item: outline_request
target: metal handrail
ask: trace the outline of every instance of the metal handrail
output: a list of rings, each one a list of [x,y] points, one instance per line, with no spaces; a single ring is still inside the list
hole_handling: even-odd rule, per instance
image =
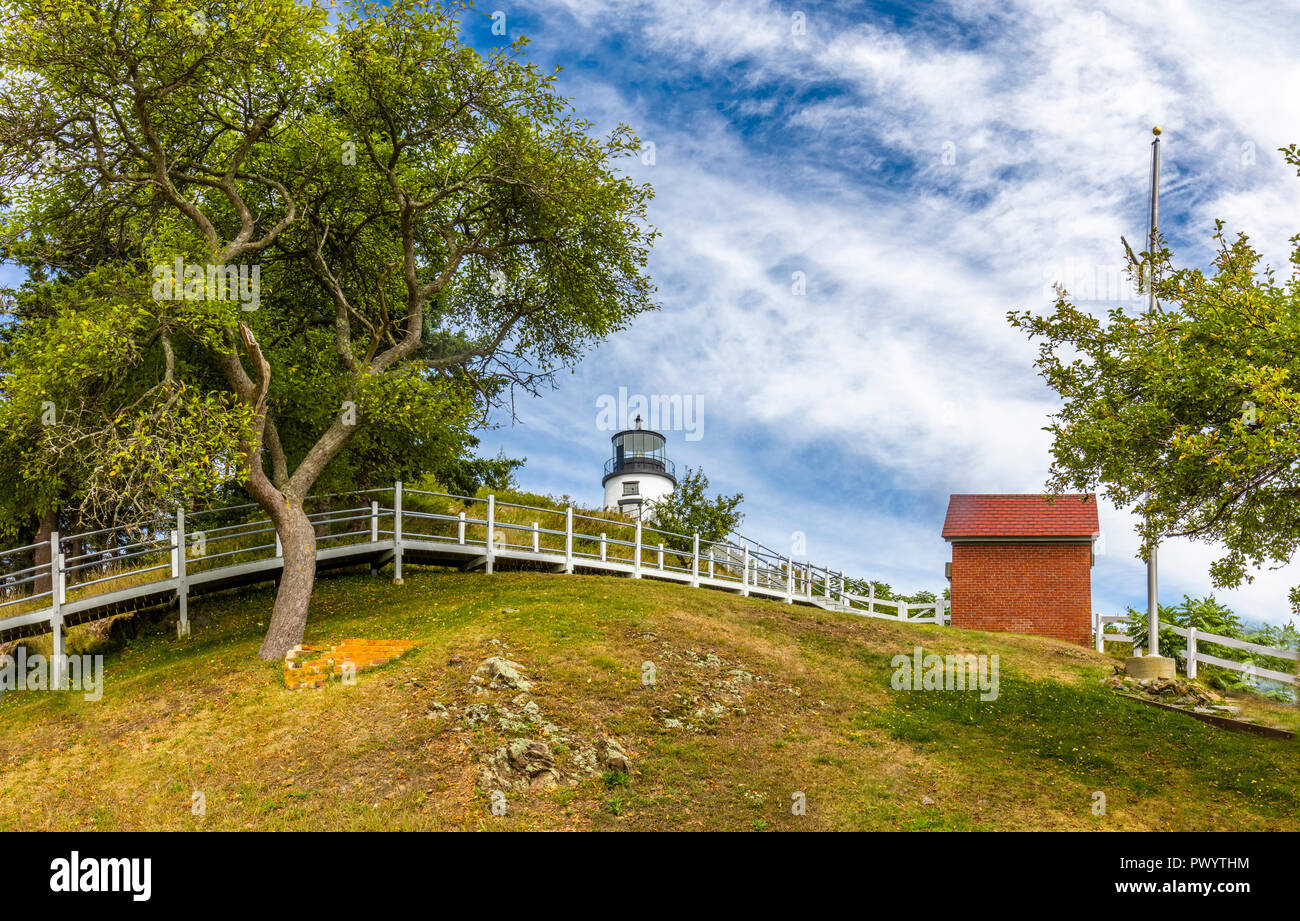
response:
[[[648,473],[658,473],[676,479],[674,462],[665,457],[656,457],[644,455],[634,455],[621,458],[611,458],[606,461],[604,467],[604,476],[611,476],[617,474]]]

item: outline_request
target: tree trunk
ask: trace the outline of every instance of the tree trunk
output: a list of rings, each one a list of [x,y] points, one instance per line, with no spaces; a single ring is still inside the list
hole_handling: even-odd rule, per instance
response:
[[[282,574],[267,633],[258,655],[266,660],[280,658],[303,640],[316,570],[316,532],[302,502],[325,467],[355,434],[356,425],[339,415],[308,452],[290,476],[277,432],[271,427],[270,447],[274,482],[262,465],[268,430],[266,398],[271,376],[271,368],[248,325],[238,324],[239,340],[256,366],[258,382],[255,386],[233,349],[221,356],[227,377],[240,400],[254,409],[254,424],[247,440],[250,494],[269,515],[281,540],[283,565]]]
[[[283,552],[283,569],[269,626],[258,656],[266,660],[281,658],[303,640],[314,583],[316,564],[316,538],[315,531],[299,500],[287,497],[284,505],[274,517]]]
[[[37,544],[34,551],[34,558],[33,565],[38,566],[46,566],[51,563],[51,554],[50,539],[52,534],[58,527],[58,516],[57,511],[51,510],[40,518],[35,540]],[[33,594],[38,594],[51,591],[52,585],[52,568],[34,573]]]

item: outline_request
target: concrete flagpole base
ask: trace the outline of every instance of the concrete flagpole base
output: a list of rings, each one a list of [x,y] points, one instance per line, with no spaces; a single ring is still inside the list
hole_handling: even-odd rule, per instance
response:
[[[1126,658],[1124,662],[1126,673],[1137,680],[1161,678],[1172,679],[1176,677],[1175,660],[1169,657],[1148,655],[1146,656]]]

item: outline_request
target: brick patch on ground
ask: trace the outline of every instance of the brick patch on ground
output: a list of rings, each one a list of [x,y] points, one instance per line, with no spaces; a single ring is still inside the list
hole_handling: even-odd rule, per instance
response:
[[[284,680],[287,689],[321,688],[332,677],[342,677],[345,665],[352,664],[357,671],[382,665],[410,651],[417,644],[411,641],[395,640],[346,639],[336,645],[326,646],[297,645],[286,655],[284,665]]]

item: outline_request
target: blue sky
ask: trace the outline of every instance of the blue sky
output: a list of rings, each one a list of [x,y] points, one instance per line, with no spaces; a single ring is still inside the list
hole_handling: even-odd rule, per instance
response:
[[[1119,281],[1120,239],[1143,234],[1151,125],[1163,126],[1162,227],[1181,259],[1204,265],[1214,218],[1247,232],[1274,265],[1285,266],[1288,236],[1300,230],[1300,182],[1276,150],[1300,139],[1300,6],[1283,2],[957,0],[947,3],[719,3],[702,0],[501,1],[466,19],[466,36],[483,49],[528,35],[528,55],[546,68],[563,67],[559,87],[602,132],[623,121],[654,146],[653,163],[628,161],[628,172],[656,187],[650,218],[663,234],[649,264],[663,307],[605,343],[540,399],[524,398],[484,436],[482,451],[528,457],[522,486],[596,505],[609,434],[597,424],[597,400],[620,391],[697,398],[704,422],[697,441],[669,430],[669,455],[680,465],[703,466],[717,490],[746,494],[744,532],[779,550],[805,534],[808,559],[908,590],[941,589],[948,548],[939,536],[948,496],[955,492],[1038,492],[1047,476],[1049,439],[1042,429],[1056,402],[1031,368],[1036,349],[1004,320],[1009,309],[1048,307],[1053,281],[1101,311]],[[1144,576],[1129,515],[1102,503],[1103,539],[1093,577],[1095,607],[1107,612],[1145,603]],[[1215,547],[1181,541],[1161,549],[1162,600],[1207,592]],[[1220,596],[1246,617],[1279,621],[1287,618],[1286,589],[1300,580],[1294,564]],[[491,11],[503,13],[507,35],[493,36]]]
[[[1118,282],[1121,234],[1139,240],[1143,231],[1151,125],[1163,127],[1162,227],[1181,258],[1203,265],[1215,217],[1249,233],[1274,264],[1283,266],[1300,201],[1300,183],[1275,150],[1300,138],[1300,10],[1290,4],[995,2],[913,4],[562,0],[498,6],[509,36],[493,37],[489,18],[467,20],[467,35],[483,47],[525,34],[538,64],[563,67],[560,87],[601,130],[625,121],[654,146],[654,163],[630,162],[628,171],[657,189],[650,217],[663,234],[650,264],[663,307],[599,347],[557,390],[517,404],[518,420],[487,433],[482,448],[529,458],[520,480],[525,487],[596,504],[609,435],[597,426],[597,401],[603,393],[679,394],[702,400],[702,438],[668,432],[670,455],[681,465],[703,466],[717,489],[746,494],[744,532],[780,549],[802,531],[809,558],[909,590],[941,588],[948,548],[938,536],[949,493],[1040,491],[1050,462],[1044,425],[1056,402],[1031,368],[1035,348],[1005,322],[1008,309],[1048,307],[1056,279],[1101,310]],[[1144,603],[1144,576],[1128,514],[1102,505],[1103,543],[1093,575],[1095,604],[1106,612]],[[1183,541],[1162,550],[1162,600],[1206,592],[1214,547]],[[1286,588],[1300,580],[1293,565],[1221,596],[1249,618],[1286,619]],[[806,278],[805,294],[792,292],[796,271]]]

